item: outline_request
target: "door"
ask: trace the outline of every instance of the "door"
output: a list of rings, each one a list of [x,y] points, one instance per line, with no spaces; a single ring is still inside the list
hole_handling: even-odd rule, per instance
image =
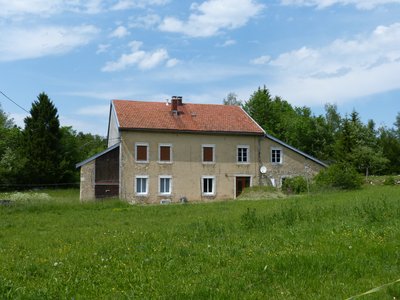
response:
[[[250,176],[240,176],[236,177],[236,197],[238,197],[243,191],[246,187],[250,187]]]

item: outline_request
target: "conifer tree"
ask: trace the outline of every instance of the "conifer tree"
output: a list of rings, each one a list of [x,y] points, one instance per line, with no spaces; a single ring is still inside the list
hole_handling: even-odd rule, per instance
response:
[[[41,93],[33,103],[30,112],[30,116],[25,118],[24,139],[25,146],[24,151],[28,161],[26,168],[26,179],[27,183],[46,184],[57,183],[60,177],[60,163],[61,157],[60,153],[61,145],[61,138],[60,125],[56,107],[45,93]]]

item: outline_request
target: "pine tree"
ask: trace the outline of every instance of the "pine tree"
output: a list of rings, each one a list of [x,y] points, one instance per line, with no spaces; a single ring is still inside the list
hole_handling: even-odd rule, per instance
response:
[[[33,102],[30,112],[30,116],[25,118],[24,139],[24,148],[25,154],[28,160],[26,171],[27,179],[27,183],[46,184],[57,183],[60,177],[60,163],[61,157],[60,153],[61,145],[61,138],[60,125],[56,107],[45,93],[41,93],[37,98],[37,101]]]

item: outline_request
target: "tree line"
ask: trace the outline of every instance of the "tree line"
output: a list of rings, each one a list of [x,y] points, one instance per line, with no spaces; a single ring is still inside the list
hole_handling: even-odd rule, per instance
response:
[[[316,116],[307,106],[297,107],[292,105],[278,96],[272,96],[265,86],[257,89],[246,102],[239,101],[234,93],[229,93],[223,102],[228,105],[239,105],[269,134],[329,164],[340,163],[350,164],[360,172],[366,174],[400,174],[400,111],[392,127],[377,127],[372,119],[365,124],[361,121],[358,113],[354,110],[348,115],[342,116],[335,105],[329,104],[325,105],[325,114]],[[60,126],[57,108],[45,93],[41,93],[32,104],[29,115],[24,119],[24,128],[18,127],[0,107],[0,187],[29,187],[37,185],[68,184],[79,182],[79,171],[74,167],[77,163],[105,149],[107,143],[104,137],[76,131],[72,127]]]
[[[41,93],[32,104],[29,115],[24,119],[24,128],[18,127],[0,107],[0,188],[6,189],[11,188],[53,185],[79,183],[79,171],[75,168],[75,164],[106,148],[106,139],[100,136],[76,131],[70,126],[60,126],[59,118],[57,109],[52,101],[45,93]]]
[[[314,115],[309,107],[299,107],[293,106],[285,100],[278,96],[272,96],[265,86],[257,89],[246,102],[238,100],[236,94],[230,92],[222,102],[227,105],[241,105],[246,112],[268,133],[288,144],[329,164],[341,163],[350,164],[361,173],[367,176],[371,174],[381,175],[385,174],[389,175],[400,174],[400,111],[392,127],[382,126],[377,129],[374,120],[369,120],[366,124],[362,122],[358,113],[354,110],[349,114],[342,116],[338,111],[336,105],[325,104],[325,115]]]

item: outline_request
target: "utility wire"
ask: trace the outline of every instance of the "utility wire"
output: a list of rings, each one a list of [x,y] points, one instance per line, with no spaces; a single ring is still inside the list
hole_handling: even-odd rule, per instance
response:
[[[7,99],[17,106],[21,109],[28,113],[28,114],[31,113],[24,108],[14,101],[4,93],[1,91],[0,92],[6,99]]]

